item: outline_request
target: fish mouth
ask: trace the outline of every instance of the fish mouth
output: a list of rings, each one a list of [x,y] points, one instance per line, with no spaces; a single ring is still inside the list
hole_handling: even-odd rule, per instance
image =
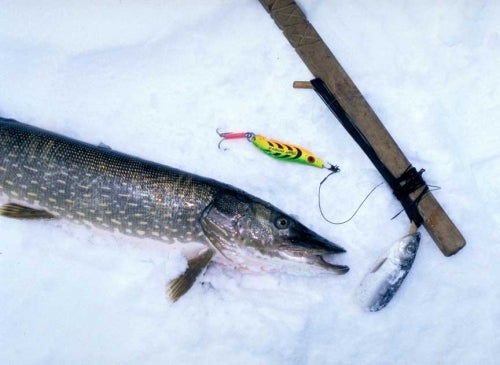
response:
[[[341,265],[332,263],[328,261],[326,261],[322,255],[316,255],[308,258],[312,261],[311,263],[340,275],[346,274],[349,270],[349,267],[345,265]]]
[[[296,259],[302,260],[308,263],[328,270],[338,274],[346,274],[349,270],[348,266],[336,264],[325,260],[325,256],[329,256],[333,254],[345,253],[347,251],[342,247],[320,236],[307,228],[303,226],[293,230],[290,241],[296,248],[288,252],[288,257],[292,256]]]
[[[337,264],[326,260],[325,257],[331,255],[331,252],[326,252],[323,250],[310,250],[299,247],[282,247],[279,251],[279,256],[284,259],[305,263],[311,265],[327,270],[336,274],[344,274],[349,271],[349,267],[344,265]]]

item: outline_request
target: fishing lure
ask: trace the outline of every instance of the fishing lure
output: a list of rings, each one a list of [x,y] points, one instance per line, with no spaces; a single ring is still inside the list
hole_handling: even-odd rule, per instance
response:
[[[222,141],[234,139],[246,139],[263,152],[269,156],[282,161],[286,161],[298,163],[319,168],[323,168],[332,171],[319,183],[318,190],[318,204],[319,210],[324,220],[331,224],[338,225],[344,224],[352,220],[369,197],[382,183],[374,187],[367,195],[349,218],[341,221],[333,221],[327,218],[324,213],[321,204],[321,189],[326,180],[332,175],[340,171],[338,166],[325,162],[308,150],[298,146],[272,139],[250,132],[220,132],[217,130],[218,135],[222,138],[217,146],[221,148]]]
[[[221,144],[224,140],[235,139],[241,139],[245,138],[260,150],[269,156],[279,160],[298,163],[319,168],[324,168],[333,172],[337,172],[340,171],[339,167],[323,161],[322,159],[316,156],[311,152],[301,147],[291,144],[272,139],[250,132],[228,132],[222,133],[218,131],[217,132],[222,139],[219,143],[219,148],[221,148]]]

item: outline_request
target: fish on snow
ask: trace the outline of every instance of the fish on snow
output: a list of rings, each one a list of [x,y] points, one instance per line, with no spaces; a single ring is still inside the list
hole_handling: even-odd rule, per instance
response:
[[[188,257],[188,267],[183,274],[169,283],[169,296],[174,301],[186,293],[210,262],[216,260],[246,270],[272,270],[278,262],[294,262],[343,274],[349,270],[348,266],[334,264],[325,260],[324,256],[346,252],[343,248],[320,236],[274,206],[239,189],[223,183],[115,151],[106,146],[95,146],[10,119],[0,118],[0,192],[10,201],[0,208],[0,215],[24,219],[65,219],[92,227],[119,232],[127,235],[158,240],[169,243],[180,242],[201,242],[204,247]]]

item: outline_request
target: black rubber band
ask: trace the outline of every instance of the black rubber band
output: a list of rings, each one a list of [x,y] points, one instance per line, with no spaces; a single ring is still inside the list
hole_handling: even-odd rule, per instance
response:
[[[400,177],[395,179],[395,187],[393,187],[393,192],[396,197],[402,204],[404,209],[411,221],[415,222],[419,226],[422,224],[423,220],[418,210],[418,205],[422,198],[429,190],[429,188],[422,177],[422,173],[426,170],[422,169],[417,172],[416,168],[410,165],[403,173]],[[423,187],[424,188],[417,197],[413,200],[408,196]]]
[[[330,110],[337,118],[351,136],[358,144],[381,174],[392,189],[394,194],[401,203],[410,220],[418,226],[422,225],[423,219],[418,210],[418,205],[422,198],[429,190],[427,185],[421,176],[425,170],[417,171],[411,164],[403,173],[400,177],[395,177],[381,160],[365,136],[357,127],[351,118],[324,82],[320,78],[310,80],[313,88]],[[415,199],[411,199],[409,195],[423,187],[425,187]]]

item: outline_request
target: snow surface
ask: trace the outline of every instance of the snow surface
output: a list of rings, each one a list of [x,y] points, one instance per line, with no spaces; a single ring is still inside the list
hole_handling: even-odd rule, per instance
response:
[[[335,227],[323,221],[317,207],[317,186],[326,171],[271,160],[245,142],[230,142],[228,151],[217,150],[216,127],[229,131],[251,131],[307,147],[343,170],[324,185],[323,208],[330,219],[340,220],[350,215],[367,192],[383,179],[312,91],[292,89],[292,81],[313,78],[257,0],[227,1],[0,1],[0,114],[95,144],[103,142],[115,149],[230,183],[266,200],[295,215],[320,234],[341,244],[349,251],[338,260],[352,267],[348,275],[245,274],[214,266],[192,290],[174,305],[165,300],[164,284],[181,272],[186,262],[180,253],[161,243],[124,238],[62,222],[26,222],[0,218],[0,364],[497,364],[500,353],[499,259],[500,153],[498,139],[500,113],[500,1],[300,1],[300,5],[414,165],[426,169],[427,182],[443,187],[435,194],[469,242],[459,254],[446,259],[424,231],[416,262],[401,289],[385,309],[377,313],[364,313],[354,298],[355,289],[374,260],[409,229],[406,217],[389,220],[401,208],[386,186],[379,188],[350,223]]]

